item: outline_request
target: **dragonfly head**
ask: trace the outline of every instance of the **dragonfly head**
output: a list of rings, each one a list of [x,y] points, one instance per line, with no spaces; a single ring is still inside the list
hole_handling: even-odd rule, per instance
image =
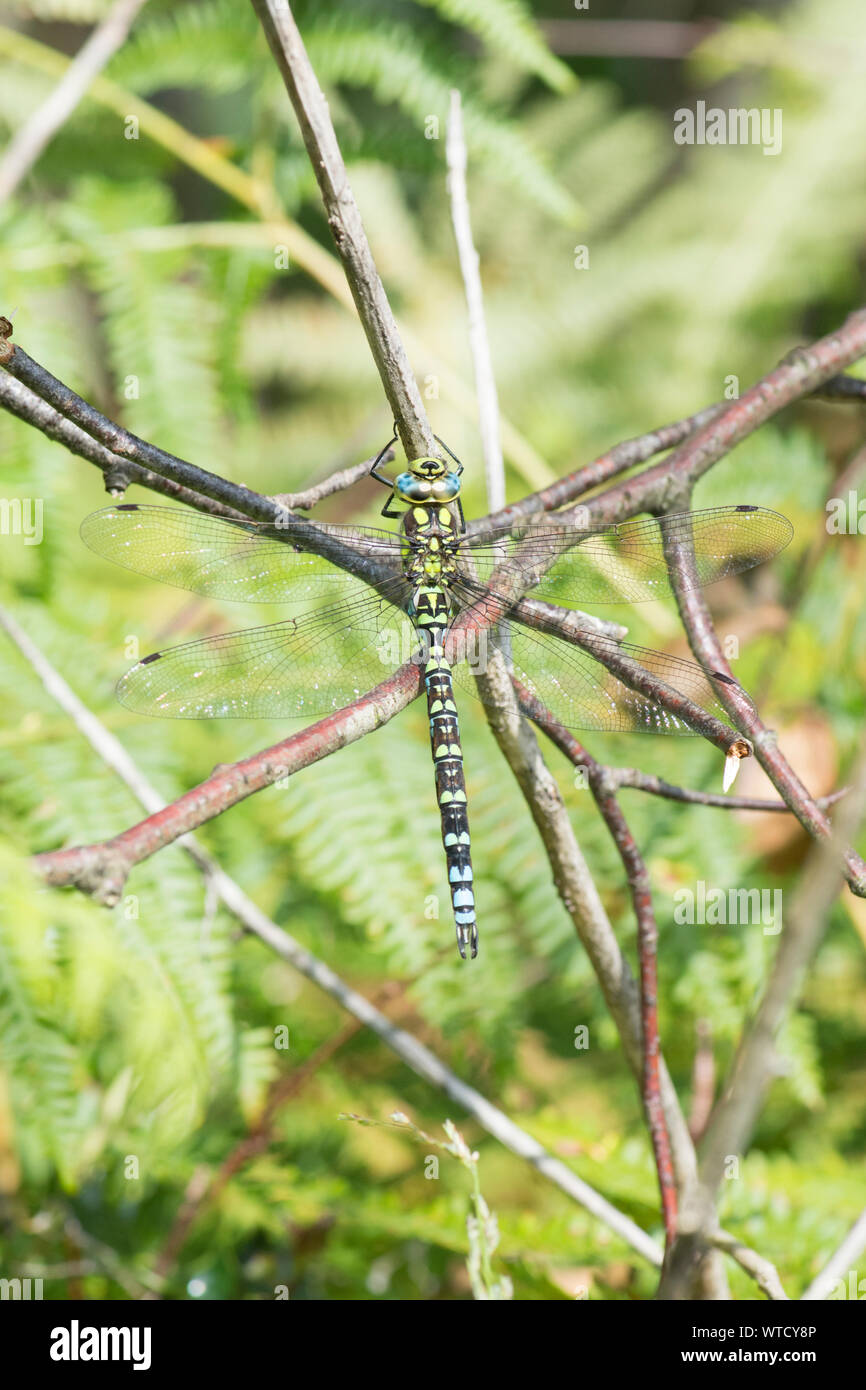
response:
[[[399,499],[408,503],[429,502],[449,502],[456,498],[460,491],[460,482],[458,474],[450,469],[443,460],[432,456],[425,456],[409,462],[407,471],[400,474],[395,481],[395,489]]]

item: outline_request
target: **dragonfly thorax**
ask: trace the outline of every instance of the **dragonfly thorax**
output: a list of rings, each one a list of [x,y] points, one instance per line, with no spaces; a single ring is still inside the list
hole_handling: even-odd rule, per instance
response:
[[[394,486],[399,499],[408,503],[431,501],[440,502],[447,502],[456,498],[460,491],[460,482],[458,474],[450,469],[443,460],[429,456],[410,461],[407,470],[397,477]]]

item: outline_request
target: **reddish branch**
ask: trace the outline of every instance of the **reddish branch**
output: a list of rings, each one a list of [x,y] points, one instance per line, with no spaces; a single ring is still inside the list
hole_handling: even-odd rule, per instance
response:
[[[421,678],[418,666],[408,661],[385,681],[347,707],[279,743],[238,763],[219,767],[210,778],[169,805],[110,840],[41,854],[34,859],[37,868],[48,883],[55,886],[73,885],[109,906],[116,904],[132,867],[257,791],[316,762],[384,724],[419,694]]]
[[[738,684],[716,683],[719,701],[752,744],[756,757],[786,803],[810,835],[818,840],[831,834],[831,823],[819,804],[813,799],[779,750],[775,734],[764,725],[752,703],[744,697]],[[730,670],[702,594],[691,586],[694,582],[693,559],[677,541],[666,537],[664,542],[668,565],[680,614],[693,652],[700,663],[711,670]],[[847,848],[844,855],[845,875],[851,889],[857,896],[866,896],[866,863],[853,849]]]
[[[516,679],[512,678],[521,709],[552,741],[576,767],[585,768],[589,787],[623,864],[637,924],[641,1010],[642,1063],[642,1096],[652,1143],[660,1189],[667,1248],[672,1244],[677,1232],[677,1190],[669,1136],[665,1120],[661,1088],[660,1065],[661,1048],[658,1015],[657,949],[658,931],[646,865],[616,799],[614,786],[608,776],[608,769],[597,762],[571,733],[555,720],[548,710]]]
[[[836,394],[839,370],[866,355],[866,309],[851,314],[841,328],[806,348],[799,348],[734,402],[712,408],[636,440],[628,441],[562,479],[483,520],[482,526],[509,524],[541,510],[550,511],[566,506],[599,482],[625,470],[673,443],[680,444],[673,454],[635,478],[631,478],[582,503],[592,525],[619,523],[640,511],[659,512],[674,510],[693,484],[737,444],[786,407],[804,397],[826,391],[829,399],[842,399],[842,389]],[[852,389],[857,400],[864,399],[864,382]],[[655,448],[651,440],[679,433]],[[694,428],[703,415],[709,418]]]

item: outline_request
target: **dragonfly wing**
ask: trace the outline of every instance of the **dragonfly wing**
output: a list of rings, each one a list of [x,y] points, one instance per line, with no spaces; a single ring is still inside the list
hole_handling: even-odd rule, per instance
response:
[[[694,729],[651,698],[632,689],[598,661],[576,646],[547,634],[529,632],[521,623],[501,622],[495,641],[517,680],[566,728],[583,731],[694,735]],[[722,721],[729,722],[705,672],[698,664],[660,652],[592,635],[592,643],[602,656],[609,649],[612,659],[623,658],[633,662]],[[455,667],[454,678],[461,687],[478,698],[478,691],[469,662],[464,661]]]
[[[494,569],[505,561],[504,582],[518,566],[540,576],[529,591],[533,596],[562,604],[636,602],[670,595],[671,587],[665,555],[665,537],[692,552],[691,572],[685,587],[702,587],[755,566],[771,558],[786,546],[794,533],[790,522],[779,513],[753,506],[730,506],[627,521],[614,526],[584,530],[556,519],[531,524],[515,536],[512,530],[480,532],[464,540],[465,554],[482,584],[489,582]],[[494,590],[503,586],[494,582]]]
[[[344,707],[388,676],[417,650],[418,638],[405,612],[360,582],[349,578],[346,583],[359,591],[359,597],[292,620],[189,642],[146,657],[122,676],[116,691],[121,702],[138,713],[180,718],[316,718]],[[402,602],[407,598],[402,580],[394,584],[394,600]]]
[[[128,569],[182,589],[217,598],[253,602],[301,602],[321,594],[338,597],[347,581],[347,572],[319,554],[300,549],[280,538],[280,529],[251,522],[240,524],[187,509],[147,505],[125,504],[102,509],[83,519],[80,535],[89,548]],[[282,535],[318,532],[329,540],[349,547],[365,557],[392,568],[399,566],[399,539],[386,530],[351,526],[318,526],[300,519],[297,528]]]

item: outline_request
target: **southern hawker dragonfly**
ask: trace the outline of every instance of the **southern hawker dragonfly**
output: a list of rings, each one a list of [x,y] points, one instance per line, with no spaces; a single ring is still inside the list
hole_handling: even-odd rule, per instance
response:
[[[121,504],[87,516],[80,531],[89,548],[129,569],[194,593],[222,599],[294,605],[296,615],[273,624],[193,641],[146,656],[122,677],[116,690],[122,703],[141,714],[188,718],[314,719],[347,706],[410,658],[423,666],[443,841],[460,955],[476,956],[478,940],[463,759],[453,681],[477,697],[475,674],[484,669],[491,649],[502,653],[509,673],[563,726],[575,730],[696,733],[680,706],[653,698],[646,685],[648,676],[695,707],[725,717],[707,675],[698,664],[603,636],[567,605],[635,602],[671,594],[665,546],[684,546],[689,557],[685,586],[706,585],[766,561],[787,545],[793,528],[784,516],[755,506],[727,506],[599,527],[581,527],[566,513],[467,534],[460,501],[462,465],[431,456],[412,460],[393,482],[380,472],[383,450],[370,472],[390,490],[382,515],[402,517],[399,531],[315,523],[288,512],[269,523],[238,522],[166,506]],[[480,641],[466,643],[467,614],[480,617]]]

